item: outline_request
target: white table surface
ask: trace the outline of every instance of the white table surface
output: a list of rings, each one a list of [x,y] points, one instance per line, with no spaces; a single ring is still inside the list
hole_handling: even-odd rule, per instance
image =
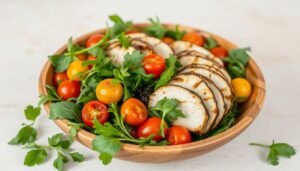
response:
[[[0,90],[1,94],[0,103],[1,122],[0,137],[0,170],[12,171],[31,170],[53,170],[52,163],[53,158],[40,166],[30,168],[22,165],[26,150],[6,144],[14,136],[24,120],[23,109],[28,104],[36,104],[38,99],[37,84],[39,73],[49,54],[53,53],[56,49],[66,42],[69,36],[78,36],[85,33],[105,26],[105,22],[109,14],[117,13],[126,19],[131,19],[138,22],[145,21],[147,17],[159,16],[162,21],[185,24],[205,29],[223,36],[241,46],[251,46],[253,56],[263,71],[267,85],[267,96],[265,104],[257,119],[246,131],[229,143],[206,155],[187,160],[160,164],[141,164],[128,162],[115,159],[109,166],[102,166],[97,158],[97,154],[77,143],[72,147],[86,155],[87,160],[80,164],[66,165],[67,170],[128,170],[132,171],[151,170],[256,170],[264,171],[269,170],[300,170],[300,153],[290,159],[281,159],[279,166],[274,167],[265,162],[266,152],[262,149],[249,146],[249,142],[271,143],[272,139],[291,143],[299,152],[300,148],[300,115],[299,111],[300,81],[300,26],[300,1],[294,0],[268,0],[244,1],[235,0],[226,1],[208,0],[204,1],[172,0],[167,1],[159,0],[146,1],[136,0],[103,1],[99,0],[88,1],[62,0],[0,0],[0,40],[1,58],[0,67],[1,79]],[[48,120],[44,111],[36,124],[39,132],[38,143],[46,143],[48,136],[61,132],[52,121]]]

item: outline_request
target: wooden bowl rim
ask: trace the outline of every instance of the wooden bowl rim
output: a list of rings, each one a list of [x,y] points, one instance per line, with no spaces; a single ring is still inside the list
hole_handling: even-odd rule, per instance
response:
[[[186,144],[181,145],[161,146],[145,146],[142,148],[138,145],[122,143],[122,150],[126,151],[135,152],[145,152],[154,153],[158,152],[160,153],[179,152],[192,150],[197,149],[206,149],[214,146],[223,142],[224,141],[232,138],[248,127],[255,118],[259,112],[259,110],[252,114],[250,109],[255,106],[251,106],[243,112],[244,117],[238,122],[233,126],[227,130],[221,133],[211,137],[206,138],[202,140],[196,141]],[[250,56],[248,67],[252,68],[256,71],[255,74],[257,75],[256,80],[261,80],[257,83],[258,91],[257,95],[254,101],[260,102],[258,107],[262,107],[265,97],[265,82],[261,71],[258,66]],[[46,78],[48,70],[52,67],[49,59],[44,66],[42,70],[40,75],[38,88],[41,95],[47,94],[46,85]],[[77,135],[77,140],[84,145],[90,148],[92,140],[95,138],[95,135],[81,128]],[[224,38],[204,30],[195,28],[189,26],[179,25],[180,29],[191,30],[200,32],[205,35],[209,35],[213,37],[217,38],[227,43],[233,48],[239,47]],[[105,32],[106,28],[102,28],[88,33],[78,37],[79,38],[74,39],[74,42],[79,42],[86,39],[90,35],[96,33]],[[55,120],[54,122],[67,134],[69,129],[67,120]],[[148,27],[149,23],[134,23],[133,25],[138,28]],[[65,51],[67,45],[65,44],[58,50],[57,50],[55,54],[59,54]],[[43,106],[48,114],[49,112],[50,106],[49,102]],[[175,27],[177,24],[164,23],[165,26],[170,27]]]

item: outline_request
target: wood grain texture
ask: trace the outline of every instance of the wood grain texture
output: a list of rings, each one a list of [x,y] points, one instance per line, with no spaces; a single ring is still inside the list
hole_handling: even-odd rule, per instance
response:
[[[122,144],[122,150],[114,157],[124,160],[139,162],[158,163],[176,160],[181,160],[205,154],[225,144],[244,131],[253,121],[258,114],[264,102],[265,96],[265,82],[262,74],[259,68],[252,58],[251,58],[248,64],[246,74],[247,74],[247,78],[250,82],[252,86],[252,93],[250,97],[242,106],[242,113],[238,116],[237,123],[231,128],[222,133],[206,139],[182,145],[166,146],[146,146],[142,149],[138,145],[126,144]],[[47,84],[52,85],[53,69],[50,62],[48,61],[43,68],[41,72],[38,86],[40,94],[47,94],[46,87]],[[186,26],[180,26],[179,29],[187,31],[195,31],[200,33],[204,36],[211,36],[217,40],[220,45],[228,49],[238,48],[237,46],[221,37],[206,31]],[[95,135],[84,130],[79,130],[76,140],[87,147],[91,148],[91,143],[95,136]],[[106,29],[100,29],[82,36],[74,40],[75,43],[84,44],[89,36],[95,33],[104,33]],[[68,133],[68,120],[56,120],[55,122],[64,132]],[[142,23],[133,25],[139,29],[145,27],[149,24]],[[66,44],[55,53],[58,54],[63,53],[66,49]],[[45,104],[44,107],[47,113],[49,113],[49,104]],[[163,24],[169,28],[173,28],[176,26],[172,24]],[[154,156],[161,156],[159,157],[152,157]]]

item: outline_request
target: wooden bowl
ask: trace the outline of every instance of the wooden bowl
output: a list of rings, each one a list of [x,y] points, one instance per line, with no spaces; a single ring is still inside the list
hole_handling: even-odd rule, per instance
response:
[[[265,82],[261,71],[253,59],[250,59],[247,68],[247,78],[250,82],[252,86],[252,93],[250,98],[242,106],[242,112],[238,115],[237,121],[233,127],[220,134],[198,141],[182,145],[164,146],[146,146],[142,148],[137,145],[127,144],[122,144],[122,149],[115,157],[119,159],[137,162],[157,163],[178,160],[186,159],[205,154],[206,153],[218,148],[234,138],[244,131],[252,122],[256,117],[260,110],[263,104],[265,96]],[[43,68],[40,77],[38,86],[40,94],[47,94],[46,87],[47,84],[52,85],[53,68],[50,62],[48,61]],[[201,30],[185,26],[180,26],[179,29],[187,31],[196,31],[205,36],[211,36],[217,40],[220,44],[222,46],[228,49],[238,48],[237,46],[230,42],[214,34]],[[91,143],[95,136],[96,135],[81,129],[78,133],[76,140],[87,147],[91,148]],[[78,43],[83,45],[89,36],[95,33],[104,33],[107,29],[102,29],[86,34],[74,40],[75,43]],[[55,122],[64,132],[68,133],[69,127],[68,129],[67,120],[56,120]],[[150,24],[140,23],[142,24],[134,24],[135,27],[140,28],[144,28]],[[66,51],[66,45],[64,45],[56,53],[57,55]],[[49,103],[44,105],[45,110],[49,113]],[[175,24],[164,24],[165,26],[174,28]],[[160,157],[153,157],[158,156]]]

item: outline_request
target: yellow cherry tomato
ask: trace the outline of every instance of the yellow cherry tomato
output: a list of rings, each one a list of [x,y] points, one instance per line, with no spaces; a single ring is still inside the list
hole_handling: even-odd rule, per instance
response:
[[[111,103],[120,101],[123,95],[123,88],[121,84],[117,82],[114,82],[113,79],[105,79],[98,84],[96,88],[96,95],[99,101],[100,101],[106,104],[110,104]]]
[[[73,62],[69,65],[69,66],[67,70],[67,75],[70,80],[73,80],[80,81],[83,76],[82,74],[90,69],[89,68],[88,66],[82,66],[83,61],[75,61]]]
[[[235,93],[233,94],[235,94],[235,98],[237,102],[244,102],[248,99],[251,94],[252,88],[251,90],[251,86],[249,82],[249,81],[243,78],[236,78],[232,80],[232,85],[234,89]]]

